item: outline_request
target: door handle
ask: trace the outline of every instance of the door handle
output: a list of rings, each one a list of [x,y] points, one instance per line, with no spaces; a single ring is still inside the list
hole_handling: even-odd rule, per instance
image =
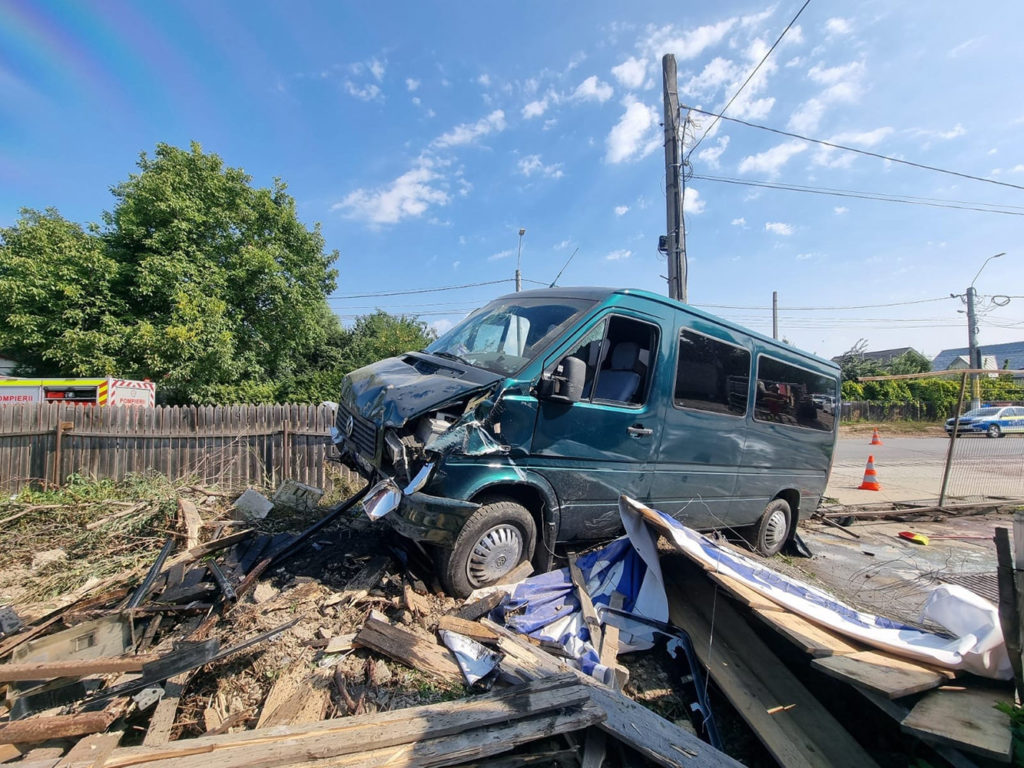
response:
[[[653,434],[653,429],[645,428],[640,424],[636,424],[627,428],[627,432],[631,435],[635,437],[649,436]]]

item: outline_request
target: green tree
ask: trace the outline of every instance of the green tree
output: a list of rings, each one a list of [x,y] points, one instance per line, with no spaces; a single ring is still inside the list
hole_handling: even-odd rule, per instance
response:
[[[421,350],[435,339],[435,334],[421,321],[413,317],[393,315],[379,309],[372,314],[358,317],[352,329],[347,332],[341,354],[344,370],[350,371],[387,357],[398,355],[404,352]]]
[[[47,375],[103,375],[117,372],[122,345],[124,306],[114,289],[119,273],[117,262],[108,256],[101,238],[62,217],[57,210],[50,208],[43,212],[24,208],[15,226],[0,229],[0,350],[19,362],[23,372]]]
[[[932,371],[931,363],[926,357],[915,350],[911,349],[901,355],[890,360],[886,366],[887,372],[894,375],[903,374],[924,373]]]
[[[838,363],[841,369],[841,377],[842,381],[856,380],[863,376],[871,376],[885,374],[881,366],[877,361],[866,358],[864,354],[868,343],[866,339],[859,339],[852,347],[841,355]]]
[[[108,253],[120,265],[115,291],[128,309],[121,362],[127,375],[150,375],[172,400],[202,402],[233,400],[232,390],[272,398],[275,383],[290,379],[316,349],[325,344],[337,322],[326,308],[325,298],[336,285],[336,271],[330,268],[338,253],[326,254],[318,225],[308,230],[297,218],[294,202],[279,179],[271,189],[251,187],[251,178],[241,169],[225,167],[221,159],[195,143],[187,150],[159,143],[153,156],[140,155],[139,172],[112,189],[118,204],[105,216]]]

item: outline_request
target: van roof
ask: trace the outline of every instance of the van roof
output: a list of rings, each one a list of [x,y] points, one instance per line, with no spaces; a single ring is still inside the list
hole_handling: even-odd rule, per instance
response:
[[[583,287],[560,287],[536,289],[509,294],[499,297],[504,299],[523,298],[580,298],[600,302],[615,294],[634,296],[657,302],[676,309],[680,309],[757,339],[766,344],[784,349],[789,352],[811,360],[827,368],[839,371],[839,366],[834,362],[780,341],[693,306],[647,290],[637,289],[582,286]]]

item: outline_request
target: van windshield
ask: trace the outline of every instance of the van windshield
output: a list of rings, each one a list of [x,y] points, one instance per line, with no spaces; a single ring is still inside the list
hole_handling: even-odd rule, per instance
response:
[[[596,303],[592,300],[573,298],[529,298],[503,297],[474,312],[426,348],[427,353],[457,359],[474,366],[506,376],[515,373],[530,362],[546,347],[557,338],[581,315]]]

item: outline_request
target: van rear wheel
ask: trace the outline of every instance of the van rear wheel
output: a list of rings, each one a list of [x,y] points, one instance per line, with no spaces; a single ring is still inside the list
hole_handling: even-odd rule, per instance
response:
[[[536,526],[530,511],[516,502],[505,499],[495,499],[486,503],[469,517],[451,549],[441,551],[438,558],[439,576],[445,589],[453,596],[464,598],[474,590],[497,582],[521,563],[532,559],[536,543]]]
[[[783,547],[790,534],[792,522],[792,511],[788,502],[780,497],[769,502],[759,521],[746,529],[744,537],[754,551],[766,557],[772,556],[778,553]]]

